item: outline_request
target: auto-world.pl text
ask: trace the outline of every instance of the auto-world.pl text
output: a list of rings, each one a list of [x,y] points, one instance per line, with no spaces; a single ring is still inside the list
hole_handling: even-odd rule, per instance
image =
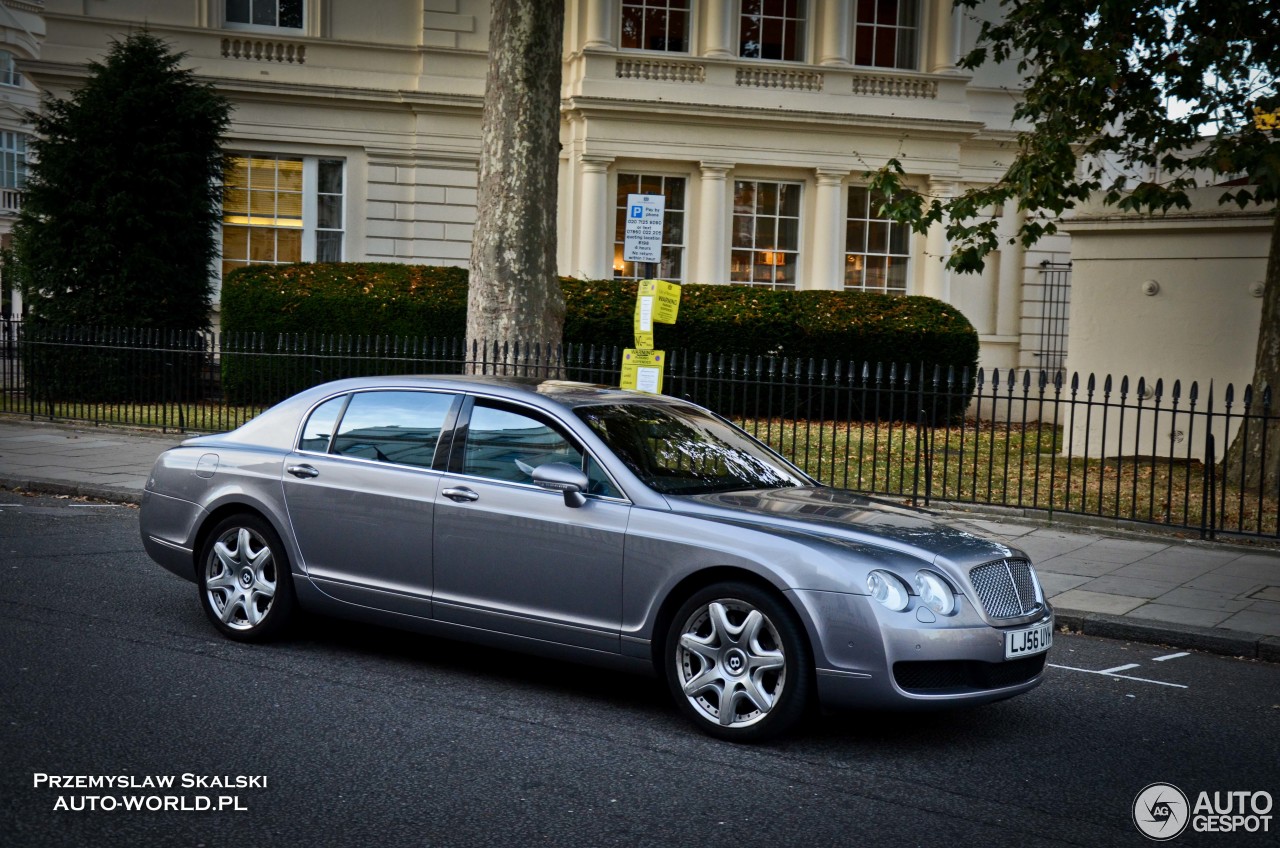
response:
[[[204,775],[192,773],[177,775],[62,775],[37,772],[33,774],[33,787],[39,789],[70,790],[110,790],[101,794],[58,794],[52,807],[56,811],[172,811],[176,812],[225,811],[247,811],[248,807],[241,794],[216,794],[230,790],[262,790],[268,787],[267,775]],[[187,794],[179,794],[173,790],[186,790]]]

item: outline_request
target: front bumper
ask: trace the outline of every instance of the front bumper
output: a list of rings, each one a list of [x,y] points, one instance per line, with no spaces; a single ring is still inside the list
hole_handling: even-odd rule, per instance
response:
[[[869,708],[884,709],[921,708],[986,703],[1012,697],[1032,689],[1042,681],[1047,651],[1013,660],[1005,660],[1005,633],[1042,625],[1053,627],[1053,610],[1047,606],[1036,615],[1012,620],[1005,626],[991,626],[962,596],[954,614],[928,622],[929,615],[917,615],[918,599],[913,596],[907,611],[890,612],[866,596],[831,592],[794,591],[794,595],[806,618],[814,650],[819,697],[825,709]]]

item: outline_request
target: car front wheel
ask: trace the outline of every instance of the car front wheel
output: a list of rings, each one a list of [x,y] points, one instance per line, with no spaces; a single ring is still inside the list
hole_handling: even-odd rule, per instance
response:
[[[770,593],[745,583],[722,583],[700,590],[684,603],[673,618],[666,642],[666,678],[679,707],[705,732],[730,741],[752,742],[774,737],[792,727],[806,711],[812,688],[812,661],[807,642],[793,613]]]
[[[199,589],[202,606],[217,629],[231,639],[248,642],[267,641],[282,632],[293,612],[294,599],[287,558],[278,536],[266,521],[257,516],[245,514],[230,517],[220,522],[208,536],[200,554]]]

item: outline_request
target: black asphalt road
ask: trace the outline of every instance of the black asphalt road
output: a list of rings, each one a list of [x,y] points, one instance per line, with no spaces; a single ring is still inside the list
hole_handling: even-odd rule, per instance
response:
[[[1199,792],[1265,791],[1280,799],[1280,666],[1195,654],[1163,660],[1178,649],[1057,635],[1047,682],[1028,696],[983,708],[926,715],[851,714],[818,719],[796,736],[766,747],[737,747],[702,736],[677,714],[658,682],[373,628],[312,619],[287,643],[250,648],[219,639],[204,619],[193,586],[151,564],[140,547],[133,508],[0,494],[0,846],[140,846],[149,845],[585,846],[1146,845],[1130,817],[1135,796],[1150,783],[1171,782],[1195,801]],[[149,811],[56,809],[167,795],[191,806],[226,794],[240,811]],[[53,788],[43,776],[172,776],[175,789]],[[1280,810],[1272,809],[1268,835],[1185,832],[1176,844],[1212,846],[1275,844]],[[181,788],[184,775],[204,780],[265,777],[266,788]]]

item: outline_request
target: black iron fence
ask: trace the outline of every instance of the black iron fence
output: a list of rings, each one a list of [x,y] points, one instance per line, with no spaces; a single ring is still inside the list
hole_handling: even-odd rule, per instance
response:
[[[1280,538],[1279,421],[1271,391],[1192,382],[1067,375],[1060,371],[960,371],[907,364],[848,363],[669,351],[663,391],[711,407],[763,439],[824,483],[925,505],[939,501],[984,504],[1185,528],[1207,538],[1220,534]],[[4,322],[0,362],[0,411],[33,419],[70,420],[202,433],[232,429],[298,389],[341,376],[412,373],[524,374],[617,385],[622,351],[616,347],[582,344],[556,346],[464,343],[458,340],[322,336],[276,336],[149,331],[40,329]]]

